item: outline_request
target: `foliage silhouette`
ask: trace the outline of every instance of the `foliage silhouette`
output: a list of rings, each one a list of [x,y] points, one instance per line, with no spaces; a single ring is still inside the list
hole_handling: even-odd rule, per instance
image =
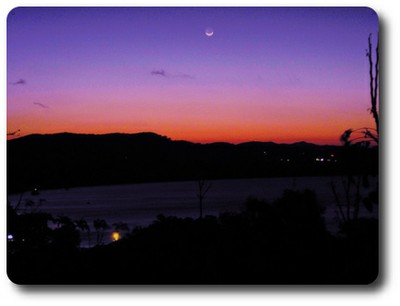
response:
[[[58,226],[53,230],[46,224],[52,221],[51,216],[40,213],[18,214],[10,205],[8,211],[8,231],[17,237],[8,243],[8,274],[11,280],[20,284],[367,284],[375,280],[378,270],[377,222],[370,220],[359,219],[357,224],[346,223],[348,227],[355,226],[345,235],[335,236],[327,231],[322,214],[323,210],[312,191],[287,190],[281,197],[272,202],[249,198],[240,212],[229,212],[216,216],[206,216],[196,219],[159,215],[155,221],[147,227],[134,229],[122,239],[106,245],[99,244],[91,248],[79,248],[76,243],[77,224],[66,218],[56,218]],[[35,233],[28,245],[18,237],[28,232]],[[99,231],[106,229],[106,221],[98,219],[95,226]],[[67,239],[67,231],[71,237]],[[84,221],[81,228],[85,228]]]
[[[95,219],[93,222],[94,227],[96,231],[96,241],[97,245],[103,244],[102,243],[104,238],[104,234],[105,230],[110,228],[110,227],[104,219]]]
[[[371,142],[377,145],[379,144],[379,113],[378,109],[379,99],[379,74],[380,70],[379,65],[379,38],[378,36],[375,52],[375,64],[373,63],[373,59],[371,38],[372,34],[370,34],[368,38],[368,48],[366,51],[366,56],[368,57],[369,67],[369,76],[370,82],[369,81],[370,96],[370,106],[369,111],[373,118],[375,123],[375,128],[366,127],[355,129],[356,130],[350,129],[346,130],[342,135],[340,139],[344,145],[359,144],[361,143],[362,145],[369,146]],[[358,134],[355,137],[354,134]]]
[[[345,148],[344,155],[345,168],[347,172],[343,178],[341,191],[342,190],[344,197],[344,201],[340,200],[339,187],[332,182],[332,190],[335,196],[339,219],[342,227],[346,227],[348,232],[348,228],[355,228],[352,226],[347,228],[346,223],[356,224],[362,203],[368,211],[372,211],[374,207],[378,205],[378,197],[379,193],[378,188],[378,179],[374,190],[364,197],[360,194],[363,187],[369,187],[369,175],[377,176],[379,171],[379,113],[378,109],[379,99],[379,41],[378,37],[375,53],[375,65],[373,61],[371,33],[368,38],[368,48],[365,55],[368,57],[369,67],[370,106],[369,111],[373,118],[375,123],[375,128],[366,127],[355,129],[348,129],[341,135],[340,139]],[[355,167],[360,170],[354,171]],[[371,149],[371,145],[374,145]]]
[[[75,224],[69,217],[64,216],[60,216],[52,220],[58,225],[53,231],[53,238],[51,244],[62,251],[67,252],[71,250],[75,250],[80,244],[80,234]]]
[[[82,232],[87,232],[88,243],[88,247],[91,247],[91,231],[89,226],[87,222],[87,221],[82,218],[78,220],[75,220],[74,222],[77,228],[78,229]]]
[[[121,222],[117,222],[112,224],[115,230],[118,231],[129,231],[129,227],[127,223]]]

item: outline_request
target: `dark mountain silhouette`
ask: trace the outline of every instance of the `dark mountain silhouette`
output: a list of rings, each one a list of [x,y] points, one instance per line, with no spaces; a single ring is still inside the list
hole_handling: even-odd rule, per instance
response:
[[[356,157],[350,164],[345,157],[349,148],[341,146],[319,145],[303,142],[291,144],[279,144],[271,142],[248,142],[235,145],[223,142],[204,144],[172,139],[153,133],[125,134],[118,133],[101,135],[64,133],[43,135],[34,134],[7,141],[7,185],[9,193],[40,189],[111,184],[162,181],[235,178],[286,176],[333,175],[349,173],[371,172],[375,170],[366,168],[363,160],[377,154],[373,149],[364,150],[357,153]]]

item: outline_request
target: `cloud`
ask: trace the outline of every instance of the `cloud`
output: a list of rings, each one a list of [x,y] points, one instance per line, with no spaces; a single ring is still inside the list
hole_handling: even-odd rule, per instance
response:
[[[194,76],[187,74],[175,74],[177,75],[173,75],[173,77],[180,78],[190,79],[194,79]]]
[[[164,69],[160,69],[158,70],[152,70],[151,73],[152,75],[165,77],[168,78],[179,78],[190,79],[194,79],[194,76],[193,76],[189,74],[183,73],[185,74],[178,73],[180,74],[175,74],[167,73]]]
[[[151,73],[152,75],[156,75],[160,76],[167,77],[167,72],[166,74],[165,70],[155,70],[151,71]]]
[[[14,85],[26,85],[27,81],[26,83],[26,80],[22,79],[19,79],[18,81],[11,83]]]
[[[38,106],[42,108],[48,108],[50,107],[46,105],[38,102],[34,102],[33,104]]]

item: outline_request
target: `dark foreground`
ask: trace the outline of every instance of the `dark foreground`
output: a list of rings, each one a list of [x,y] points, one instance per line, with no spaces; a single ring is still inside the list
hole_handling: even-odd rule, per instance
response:
[[[271,204],[254,199],[249,199],[243,212],[195,219],[159,216],[149,227],[136,229],[124,235],[123,239],[107,245],[100,244],[91,248],[79,248],[80,234],[85,235],[85,226],[66,217],[57,220],[48,214],[36,212],[18,213],[12,208],[8,207],[8,233],[13,233],[8,242],[8,276],[14,282],[20,284],[206,284],[369,284],[377,278],[379,269],[378,221],[374,219],[352,219],[342,223],[342,233],[334,236],[327,231],[314,193],[310,191],[286,191],[282,197]],[[57,223],[56,227],[48,227],[51,221]],[[97,227],[99,235],[101,230]]]

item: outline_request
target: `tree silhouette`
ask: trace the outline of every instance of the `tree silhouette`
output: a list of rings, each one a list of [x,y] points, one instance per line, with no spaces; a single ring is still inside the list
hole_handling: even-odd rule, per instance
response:
[[[105,220],[103,219],[95,219],[93,222],[94,227],[96,231],[97,245],[99,245],[102,243],[104,236],[104,234],[105,230],[109,228],[109,226]]]
[[[90,248],[91,244],[91,233],[90,228],[87,222],[87,221],[82,218],[78,220],[73,221],[78,229],[83,232],[87,232],[88,238],[88,243]]]
[[[375,123],[375,128],[365,127],[354,129],[348,129],[341,135],[340,140],[347,148],[347,162],[350,167],[353,162],[363,163],[364,167],[376,162],[376,159],[372,159],[364,158],[360,160],[360,156],[365,156],[366,151],[372,143],[376,145],[375,150],[378,151],[379,139],[379,114],[378,110],[379,96],[379,38],[378,36],[375,52],[375,64],[374,62],[371,38],[371,33],[368,38],[368,47],[366,54],[369,64],[369,73],[370,105],[369,111],[373,118]],[[369,185],[366,174],[354,176],[349,173],[346,178],[342,178],[342,186],[344,193],[344,204],[341,202],[338,188],[332,180],[331,184],[331,188],[334,194],[336,204],[338,211],[338,217],[342,224],[356,219],[357,221],[361,205],[363,202],[367,210],[372,211],[372,202],[377,203],[378,186],[368,197],[363,199],[361,195],[361,187]]]
[[[129,231],[129,227],[127,223],[122,222],[119,222],[111,224],[113,225],[115,230],[118,231]]]
[[[73,225],[73,224],[72,220],[69,217],[62,215],[59,216],[53,219],[53,221],[57,226],[57,228],[59,228],[63,226],[68,226]]]
[[[212,186],[212,184],[210,183],[208,183],[204,180],[199,180],[198,183],[198,190],[197,197],[199,200],[199,217],[202,218],[203,214],[203,201],[205,196],[209,190]]]
[[[80,236],[79,232],[76,227],[75,223],[68,217],[63,215],[57,217],[52,220],[58,226],[53,231],[53,239],[52,244],[58,248],[65,251],[74,249],[78,247],[80,243]]]
[[[378,91],[379,69],[379,36],[378,39],[376,48],[375,71],[375,75],[373,72],[372,46],[371,41],[371,33],[368,39],[368,50],[367,54],[369,61],[370,90],[371,104],[370,112],[375,120],[377,137],[379,134],[379,116],[377,108],[378,96]],[[378,136],[376,139],[378,143]]]
[[[366,51],[366,56],[368,57],[369,67],[369,75],[370,83],[369,81],[370,93],[370,106],[369,111],[373,118],[375,123],[375,128],[368,127],[364,127],[355,129],[349,129],[344,132],[340,138],[341,142],[345,145],[349,145],[359,143],[369,146],[371,141],[378,145],[379,143],[379,114],[378,110],[379,96],[379,90],[378,92],[379,84],[379,36],[378,38],[376,47],[375,52],[375,65],[373,61],[373,56],[371,38],[371,33],[368,38],[368,48]]]

